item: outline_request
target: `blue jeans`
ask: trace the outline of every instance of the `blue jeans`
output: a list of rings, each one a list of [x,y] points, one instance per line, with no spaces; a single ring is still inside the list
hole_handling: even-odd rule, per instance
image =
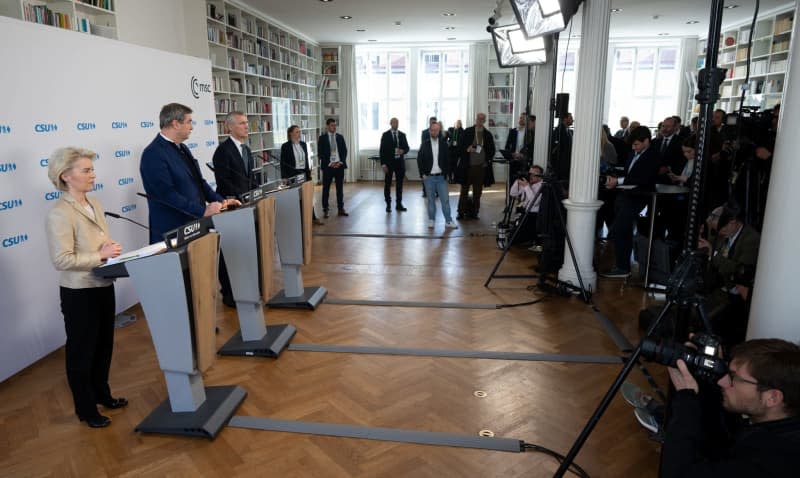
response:
[[[436,212],[436,197],[438,196],[442,206],[442,212],[447,223],[452,222],[451,210],[450,209],[448,185],[443,175],[432,176],[428,174],[423,181],[424,187],[427,194],[427,198],[428,220],[434,220]]]

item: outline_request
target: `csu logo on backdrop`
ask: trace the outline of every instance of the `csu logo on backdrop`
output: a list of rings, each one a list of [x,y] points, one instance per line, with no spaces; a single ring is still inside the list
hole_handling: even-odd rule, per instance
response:
[[[123,158],[130,157],[131,155],[131,151],[129,150],[116,150],[114,154],[115,158]]]
[[[122,206],[121,211],[122,213],[126,213],[134,211],[136,208],[136,204],[130,204]]]
[[[18,168],[17,167],[16,163],[0,163],[0,173],[4,173],[14,171]]]
[[[48,167],[49,162],[49,158],[43,158],[41,159],[40,159],[39,163],[41,167]]]
[[[96,129],[96,124],[92,122],[78,122],[76,125],[76,129],[79,131],[87,131]]]
[[[48,123],[39,123],[34,126],[35,133],[47,133],[54,132],[58,130],[58,126],[56,124]]]
[[[206,147],[212,147],[216,145],[216,141],[214,140],[207,140],[205,143]]]
[[[216,125],[216,120],[210,119],[205,119],[203,123],[205,127],[206,126]]]
[[[19,234],[17,235],[3,238],[1,243],[3,248],[7,248],[15,246],[23,243],[28,240],[28,234]]]
[[[102,183],[95,183],[95,184],[92,190],[93,192],[102,191],[104,188],[104,184]]]
[[[10,134],[12,130],[11,126],[7,125],[0,125],[0,134]]]
[[[201,93],[211,93],[211,83],[201,83],[195,76],[191,76],[190,85],[191,92],[194,98],[198,99]]]
[[[115,121],[111,123],[112,130],[113,129],[124,129],[128,127],[127,123],[123,121]]]
[[[191,142],[193,143],[187,143],[187,147],[190,149],[194,149],[198,147],[198,143],[197,143]]]
[[[22,207],[23,203],[22,199],[15,199],[0,201],[0,211],[4,211],[12,209]]]
[[[129,185],[134,183],[134,178],[132,177],[124,177],[126,178],[121,178],[118,180],[118,184],[121,186]]]
[[[140,128],[146,129],[147,128],[152,128],[155,126],[154,122],[150,121],[141,121],[140,124]]]
[[[45,194],[45,200],[47,201],[51,201],[59,199],[63,193],[60,191],[52,191]]]

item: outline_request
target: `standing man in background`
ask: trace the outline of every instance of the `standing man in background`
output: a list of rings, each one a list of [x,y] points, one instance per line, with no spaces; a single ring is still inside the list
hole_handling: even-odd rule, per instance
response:
[[[242,112],[236,111],[228,114],[224,121],[230,136],[218,146],[213,156],[214,173],[217,184],[217,193],[226,198],[240,198],[242,194],[257,186],[252,170],[254,166],[254,160],[252,152],[247,144],[249,129],[248,117]],[[223,256],[220,254],[218,273],[221,289],[223,303],[229,307],[235,307],[235,303],[229,277]]]
[[[437,117],[432,115],[429,119],[429,128],[426,129],[422,131],[420,145],[422,145],[426,140],[430,139],[430,127],[438,123]]]
[[[447,138],[449,150],[449,160],[450,170],[448,178],[447,178],[450,183],[455,183],[455,172],[459,157],[459,139],[463,136],[464,130],[460,119],[455,121],[454,126],[448,129],[448,133]]]
[[[336,120],[329,117],[326,122],[327,131],[320,136],[318,142],[318,152],[323,173],[323,180],[322,201],[324,218],[329,218],[329,195],[331,183],[335,180],[336,188],[337,210],[339,216],[349,216],[344,207],[343,191],[344,171],[347,167],[346,161],[347,155],[347,149],[344,137],[336,132],[337,127]]]
[[[505,146],[505,150],[511,152],[511,156],[513,161],[509,169],[510,174],[515,177],[520,173],[526,172],[532,163],[536,119],[535,115],[529,116],[526,123],[525,114],[521,114],[518,121],[518,127],[510,129],[507,138]]]
[[[379,153],[381,165],[383,171],[385,175],[384,188],[384,193],[387,213],[391,213],[391,190],[392,176],[396,175],[396,210],[401,212],[407,210],[402,203],[403,182],[405,175],[405,160],[404,155],[408,153],[409,148],[405,134],[398,130],[399,120],[393,117],[390,121],[391,128],[383,133],[381,139]]]
[[[183,142],[188,139],[193,129],[192,120],[192,109],[176,102],[163,106],[159,115],[160,132],[150,144],[143,151],[140,166],[141,177],[148,199],[150,234],[150,243],[161,242],[163,234],[192,220],[216,214],[230,204],[241,205],[237,199],[225,199],[213,190],[202,177],[197,161]]]
[[[483,113],[477,113],[475,124],[464,131],[463,139],[460,146],[461,151],[459,167],[459,173],[461,184],[457,219],[462,220],[466,215],[475,220],[479,218],[480,200],[483,186],[487,179],[487,173],[491,175],[489,183],[493,182],[493,175],[486,169],[491,168],[491,161],[495,154],[495,146],[492,134],[484,126],[487,116]],[[468,207],[470,185],[473,191],[472,209]]]
[[[418,168],[426,190],[432,192],[427,197],[428,227],[433,228],[435,223],[436,205],[436,197],[439,197],[444,217],[446,222],[445,227],[449,229],[454,229],[458,227],[452,220],[449,201],[448,184],[445,179],[449,169],[449,164],[447,150],[447,144],[444,138],[440,136],[440,127],[438,123],[433,123],[430,128],[430,138],[421,144],[417,159]]]

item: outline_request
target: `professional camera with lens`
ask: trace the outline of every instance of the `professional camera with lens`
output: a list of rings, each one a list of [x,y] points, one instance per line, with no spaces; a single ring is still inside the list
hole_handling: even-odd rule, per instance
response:
[[[648,360],[670,366],[675,367],[678,359],[683,360],[694,376],[700,379],[713,383],[720,379],[728,370],[727,362],[719,356],[720,342],[717,337],[707,334],[695,334],[691,339],[692,343],[697,346],[697,350],[675,342],[665,340],[657,341],[647,338],[642,343],[642,356]]]

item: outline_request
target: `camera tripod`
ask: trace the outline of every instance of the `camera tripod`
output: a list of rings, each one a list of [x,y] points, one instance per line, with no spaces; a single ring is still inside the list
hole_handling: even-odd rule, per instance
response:
[[[540,278],[537,285],[540,289],[562,293],[573,291],[579,292],[584,302],[591,303],[591,292],[586,289],[578,267],[577,261],[561,207],[561,201],[556,188],[558,182],[551,176],[543,175],[541,187],[528,207],[525,207],[523,215],[518,226],[506,243],[502,253],[483,286],[488,287],[493,278]],[[547,284],[548,274],[544,263],[540,261],[540,275],[501,275],[496,273],[502,263],[520,231],[530,219],[531,209],[539,202],[547,190],[552,207],[557,208],[558,224],[564,232],[566,241],[579,283],[579,287],[569,283],[554,279],[556,285]],[[545,250],[541,255],[553,254],[558,252]],[[540,210],[540,213],[548,212]],[[555,241],[550,240],[551,244]]]

